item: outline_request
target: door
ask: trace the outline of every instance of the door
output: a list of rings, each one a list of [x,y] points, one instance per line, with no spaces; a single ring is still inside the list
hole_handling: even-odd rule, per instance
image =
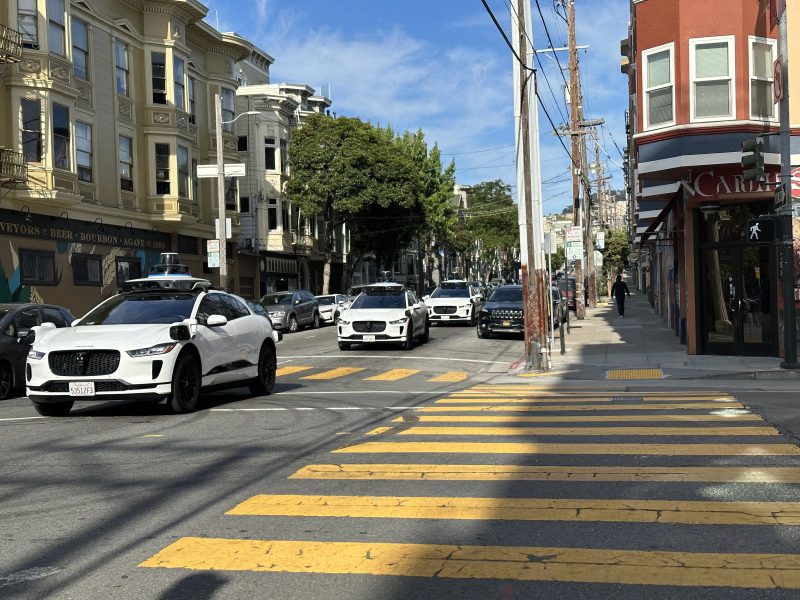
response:
[[[777,356],[777,312],[773,272],[772,249],[766,245],[730,245],[704,248],[702,252],[701,308],[704,349],[708,354]]]
[[[203,385],[213,385],[229,381],[234,377],[231,373],[232,363],[236,362],[236,338],[235,323],[229,322],[225,325],[210,327],[206,323],[210,316],[215,315],[230,316],[227,306],[217,294],[207,294],[201,301],[197,311],[196,318],[198,322],[198,335],[194,338],[194,342],[197,347],[202,358]]]

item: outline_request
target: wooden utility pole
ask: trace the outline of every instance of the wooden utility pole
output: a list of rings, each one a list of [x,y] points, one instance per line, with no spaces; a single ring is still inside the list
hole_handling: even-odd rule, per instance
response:
[[[574,0],[568,0],[568,21],[569,37],[568,41],[569,55],[569,70],[570,126],[572,170],[573,218],[573,225],[578,226],[584,231],[583,214],[581,199],[581,188],[582,167],[580,145],[580,134],[579,130],[581,117],[579,76],[575,26],[575,17]],[[583,260],[576,260],[574,266],[576,315],[578,319],[585,319],[583,275]]]
[[[596,308],[597,293],[596,290],[596,271],[594,251],[593,226],[593,217],[591,207],[591,185],[588,175],[589,171],[588,164],[588,158],[586,136],[582,134],[581,139],[581,161],[582,179],[584,184],[583,205],[585,227],[583,233],[586,262],[586,270],[588,289],[587,299],[589,308]],[[584,124],[582,120],[580,124],[582,128]],[[581,113],[581,120],[583,116]]]

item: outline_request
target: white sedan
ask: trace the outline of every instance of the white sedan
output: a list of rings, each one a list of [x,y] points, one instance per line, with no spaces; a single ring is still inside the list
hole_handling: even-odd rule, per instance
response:
[[[348,350],[355,343],[400,343],[406,351],[412,349],[415,338],[422,343],[428,342],[430,322],[426,305],[417,299],[412,290],[406,290],[401,284],[375,284],[366,287],[347,309],[342,311],[337,322],[338,332],[338,345],[341,350]]]
[[[349,302],[349,298],[342,294],[316,295],[319,309],[320,320],[325,323],[334,324],[337,320],[340,312]]]
[[[252,394],[269,394],[274,386],[276,374],[276,350],[269,321],[254,313],[240,297],[203,287],[190,290],[151,289],[120,293],[101,303],[68,328],[58,329],[42,326],[34,328],[34,339],[27,360],[27,393],[39,413],[46,416],[66,416],[76,401],[143,400],[159,402],[166,399],[174,413],[195,411],[202,388],[249,385]]]
[[[471,326],[475,324],[481,301],[481,293],[464,281],[444,281],[424,300],[431,313],[430,317],[431,323],[452,322],[458,322],[465,323]]]

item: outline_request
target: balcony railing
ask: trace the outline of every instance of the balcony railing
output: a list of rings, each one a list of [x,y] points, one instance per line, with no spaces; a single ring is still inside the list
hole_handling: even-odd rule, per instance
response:
[[[6,148],[0,147],[0,184],[5,184],[6,182],[19,183],[23,183],[27,181],[28,174],[27,171],[27,164],[22,153]]]
[[[13,63],[21,61],[23,48],[22,41],[22,34],[19,32],[4,25],[0,24],[0,63]]]

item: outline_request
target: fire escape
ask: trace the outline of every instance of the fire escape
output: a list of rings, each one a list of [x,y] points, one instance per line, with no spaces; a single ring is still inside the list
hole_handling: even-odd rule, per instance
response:
[[[5,187],[20,183],[27,182],[27,164],[22,153],[9,148],[0,146],[0,187]],[[0,76],[2,76],[8,65],[21,61],[23,47],[21,33],[4,25],[0,24]]]

